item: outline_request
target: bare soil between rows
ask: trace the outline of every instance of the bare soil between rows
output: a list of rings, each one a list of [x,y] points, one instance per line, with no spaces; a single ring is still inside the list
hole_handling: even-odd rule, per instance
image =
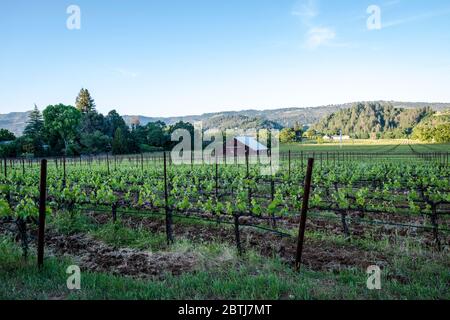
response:
[[[87,234],[63,235],[49,228],[46,234],[46,254],[60,257],[69,256],[84,270],[143,278],[163,278],[168,274],[176,276],[186,273],[195,272],[201,269],[203,265],[202,257],[193,250],[185,252],[160,251],[154,252],[128,248],[120,248],[109,245]],[[370,251],[349,243],[342,245],[329,241],[320,240],[306,237],[305,241],[302,261],[302,265],[316,271],[331,271],[338,272],[345,269],[354,268],[364,270],[371,265],[385,266],[389,264],[389,256],[387,252]],[[250,224],[262,223],[254,219],[242,217],[241,240],[244,251],[253,250],[266,257],[277,257],[290,266],[294,266],[297,244],[295,237],[283,237],[273,233],[243,226]],[[215,243],[225,243],[235,247],[235,235],[232,227],[210,223],[181,223],[177,221],[173,226],[175,240],[186,239],[198,244]],[[165,221],[159,217],[150,216],[146,217],[130,215],[121,215],[121,224],[132,229],[141,228],[153,234],[165,234]],[[318,220],[309,220],[307,226],[307,230],[314,230],[336,234],[342,233],[339,222],[334,223]],[[104,213],[91,212],[87,213],[98,225],[108,223],[111,219],[111,215]],[[279,226],[290,229],[298,228],[298,218],[290,218],[279,221]],[[368,227],[351,224],[352,237],[364,237]],[[399,236],[411,237],[411,231],[392,231],[391,236],[395,238]],[[8,232],[0,222],[0,235]],[[380,238],[386,230],[379,231]]]
[[[152,252],[128,248],[119,248],[109,245],[86,234],[81,233],[70,235],[59,234],[53,230],[48,229],[45,236],[45,253],[46,257],[51,256],[72,258],[77,265],[84,271],[88,270],[94,272],[104,272],[116,275],[130,276],[141,278],[163,278],[166,274],[181,275],[182,273],[195,271],[198,267],[199,256],[192,252]],[[11,225],[0,224],[0,234],[7,235],[15,235],[10,231]],[[30,248],[36,247],[36,232],[35,228],[31,232],[31,239]]]
[[[356,246],[349,244],[342,246],[329,242],[321,241],[313,239],[306,239],[305,241],[302,260],[302,264],[313,270],[331,270],[336,271],[354,267],[364,269],[371,265],[375,265],[383,266],[387,264],[388,259],[383,253],[372,251],[366,251],[361,249]],[[242,227],[240,232],[242,245],[244,250],[252,249],[267,257],[279,256],[283,262],[293,265],[295,261],[297,242],[295,238],[291,237],[282,237],[279,235],[251,228]],[[173,229],[175,240],[183,238],[188,239],[194,242],[203,244],[216,242],[221,243],[226,243],[232,246],[236,245],[235,236],[233,229],[222,225],[206,224],[193,224],[173,223]],[[121,223],[125,226],[131,228],[142,228],[152,233],[157,234],[165,232],[165,223],[162,219],[154,218],[144,218],[137,216],[129,216],[125,215],[121,217]],[[91,213],[91,216],[99,223],[107,223],[111,217],[105,214]]]
[[[46,237],[46,245],[48,250],[58,256],[68,256],[72,257],[81,269],[96,272],[105,272],[117,275],[124,275],[142,278],[153,277],[162,278],[167,274],[176,275],[180,275],[186,272],[191,272],[196,270],[198,265],[198,256],[194,253],[182,252],[184,253],[172,252],[152,252],[128,248],[119,248],[108,245],[85,234],[77,234],[68,236],[49,233]]]

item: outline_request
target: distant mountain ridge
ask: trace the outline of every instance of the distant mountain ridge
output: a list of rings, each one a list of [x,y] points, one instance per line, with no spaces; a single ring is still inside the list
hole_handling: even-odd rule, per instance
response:
[[[26,126],[26,122],[27,122],[30,111],[26,112],[14,112],[6,114],[0,114],[0,128],[6,129],[13,133],[17,136],[21,135]]]
[[[237,122],[235,125],[231,124],[225,124],[215,120],[219,119],[223,120],[230,119],[234,117],[240,117],[243,122],[249,122],[253,119],[254,122],[266,120],[270,122],[263,123],[262,127],[274,128],[293,127],[297,122],[302,125],[312,125],[317,123],[323,118],[340,110],[349,109],[359,102],[351,102],[353,103],[337,104],[324,106],[303,108],[286,108],[262,110],[253,110],[253,109],[237,111],[231,111],[212,113],[206,113],[201,115],[197,115],[176,117],[156,117],[134,116],[124,116],[125,121],[129,124],[131,124],[132,119],[138,119],[143,126],[149,122],[162,121],[170,125],[179,121],[192,122],[203,121],[203,127],[207,129],[212,127],[222,129],[238,127],[241,122]],[[403,102],[391,101],[373,101],[373,103],[391,103],[395,108],[414,109],[429,107],[436,111],[440,111],[450,109],[450,103]],[[262,126],[256,126],[257,128]]]
[[[153,117],[125,115],[123,117],[129,125],[137,118],[142,126],[150,122],[162,121],[169,125],[181,121],[193,123],[202,120],[204,129],[213,128],[225,129],[240,128],[274,128],[293,127],[297,122],[301,125],[312,125],[317,123],[322,119],[340,110],[351,108],[356,103],[345,103],[325,106],[302,108],[284,108],[268,110],[249,110],[208,113],[200,115],[193,115],[173,117]],[[14,112],[6,114],[0,114],[0,128],[7,129],[12,132],[17,136],[20,136],[25,128],[29,112]],[[450,103],[403,102],[391,101],[373,101],[383,103],[391,103],[395,108],[414,109],[423,108],[428,106],[434,110],[439,111],[450,109]]]

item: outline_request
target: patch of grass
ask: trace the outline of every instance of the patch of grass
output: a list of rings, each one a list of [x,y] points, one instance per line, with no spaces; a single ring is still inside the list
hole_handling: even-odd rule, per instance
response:
[[[116,223],[110,222],[100,226],[95,230],[90,232],[94,237],[110,245],[118,247],[127,247],[144,250],[159,251],[167,248],[166,235],[162,233],[155,234],[150,232],[142,227],[132,229],[122,226],[119,219]]]
[[[65,235],[87,232],[90,230],[96,229],[97,227],[91,217],[78,211],[66,212],[68,211],[58,211],[55,212],[47,218],[48,224],[51,228],[55,229],[56,231]]]
[[[222,265],[192,273],[186,273],[178,277],[169,275],[161,280],[142,280],[99,273],[82,271],[81,280],[81,290],[71,291],[66,288],[67,279],[66,268],[73,263],[70,259],[62,259],[51,257],[46,259],[44,268],[40,273],[36,268],[34,259],[30,259],[26,262],[20,257],[20,249],[8,239],[0,239],[0,299],[255,299],[434,299],[450,299],[448,285],[450,281],[448,271],[449,266],[444,257],[434,257],[431,261],[429,256],[401,257],[382,273],[382,290],[369,291],[366,287],[366,273],[362,270],[345,270],[338,273],[328,272],[316,272],[303,268],[301,273],[297,273],[277,259],[264,258],[253,252],[249,252],[240,260],[231,255],[233,265]],[[216,257],[224,254],[224,245],[216,244],[202,248],[208,253]],[[175,250],[181,250],[185,247],[181,245]]]

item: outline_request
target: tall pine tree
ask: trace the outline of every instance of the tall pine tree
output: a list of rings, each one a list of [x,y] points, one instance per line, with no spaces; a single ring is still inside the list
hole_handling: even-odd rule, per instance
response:
[[[35,105],[34,109],[29,115],[26,128],[24,130],[24,135],[34,138],[41,136],[44,124],[43,117],[36,105]]]
[[[36,156],[41,155],[43,151],[44,139],[44,122],[42,113],[39,110],[35,104],[34,109],[29,115],[26,128],[24,130],[24,143],[26,151],[32,153]]]
[[[76,108],[83,113],[87,113],[90,112],[95,111],[95,104],[94,100],[87,89],[82,88],[79,93],[76,99]]]

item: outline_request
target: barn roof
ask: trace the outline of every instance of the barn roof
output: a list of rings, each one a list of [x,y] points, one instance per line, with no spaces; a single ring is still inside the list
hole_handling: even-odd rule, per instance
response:
[[[234,138],[236,139],[236,140],[247,146],[251,149],[255,150],[260,151],[268,150],[268,148],[259,142],[254,138],[249,136],[239,136]]]

